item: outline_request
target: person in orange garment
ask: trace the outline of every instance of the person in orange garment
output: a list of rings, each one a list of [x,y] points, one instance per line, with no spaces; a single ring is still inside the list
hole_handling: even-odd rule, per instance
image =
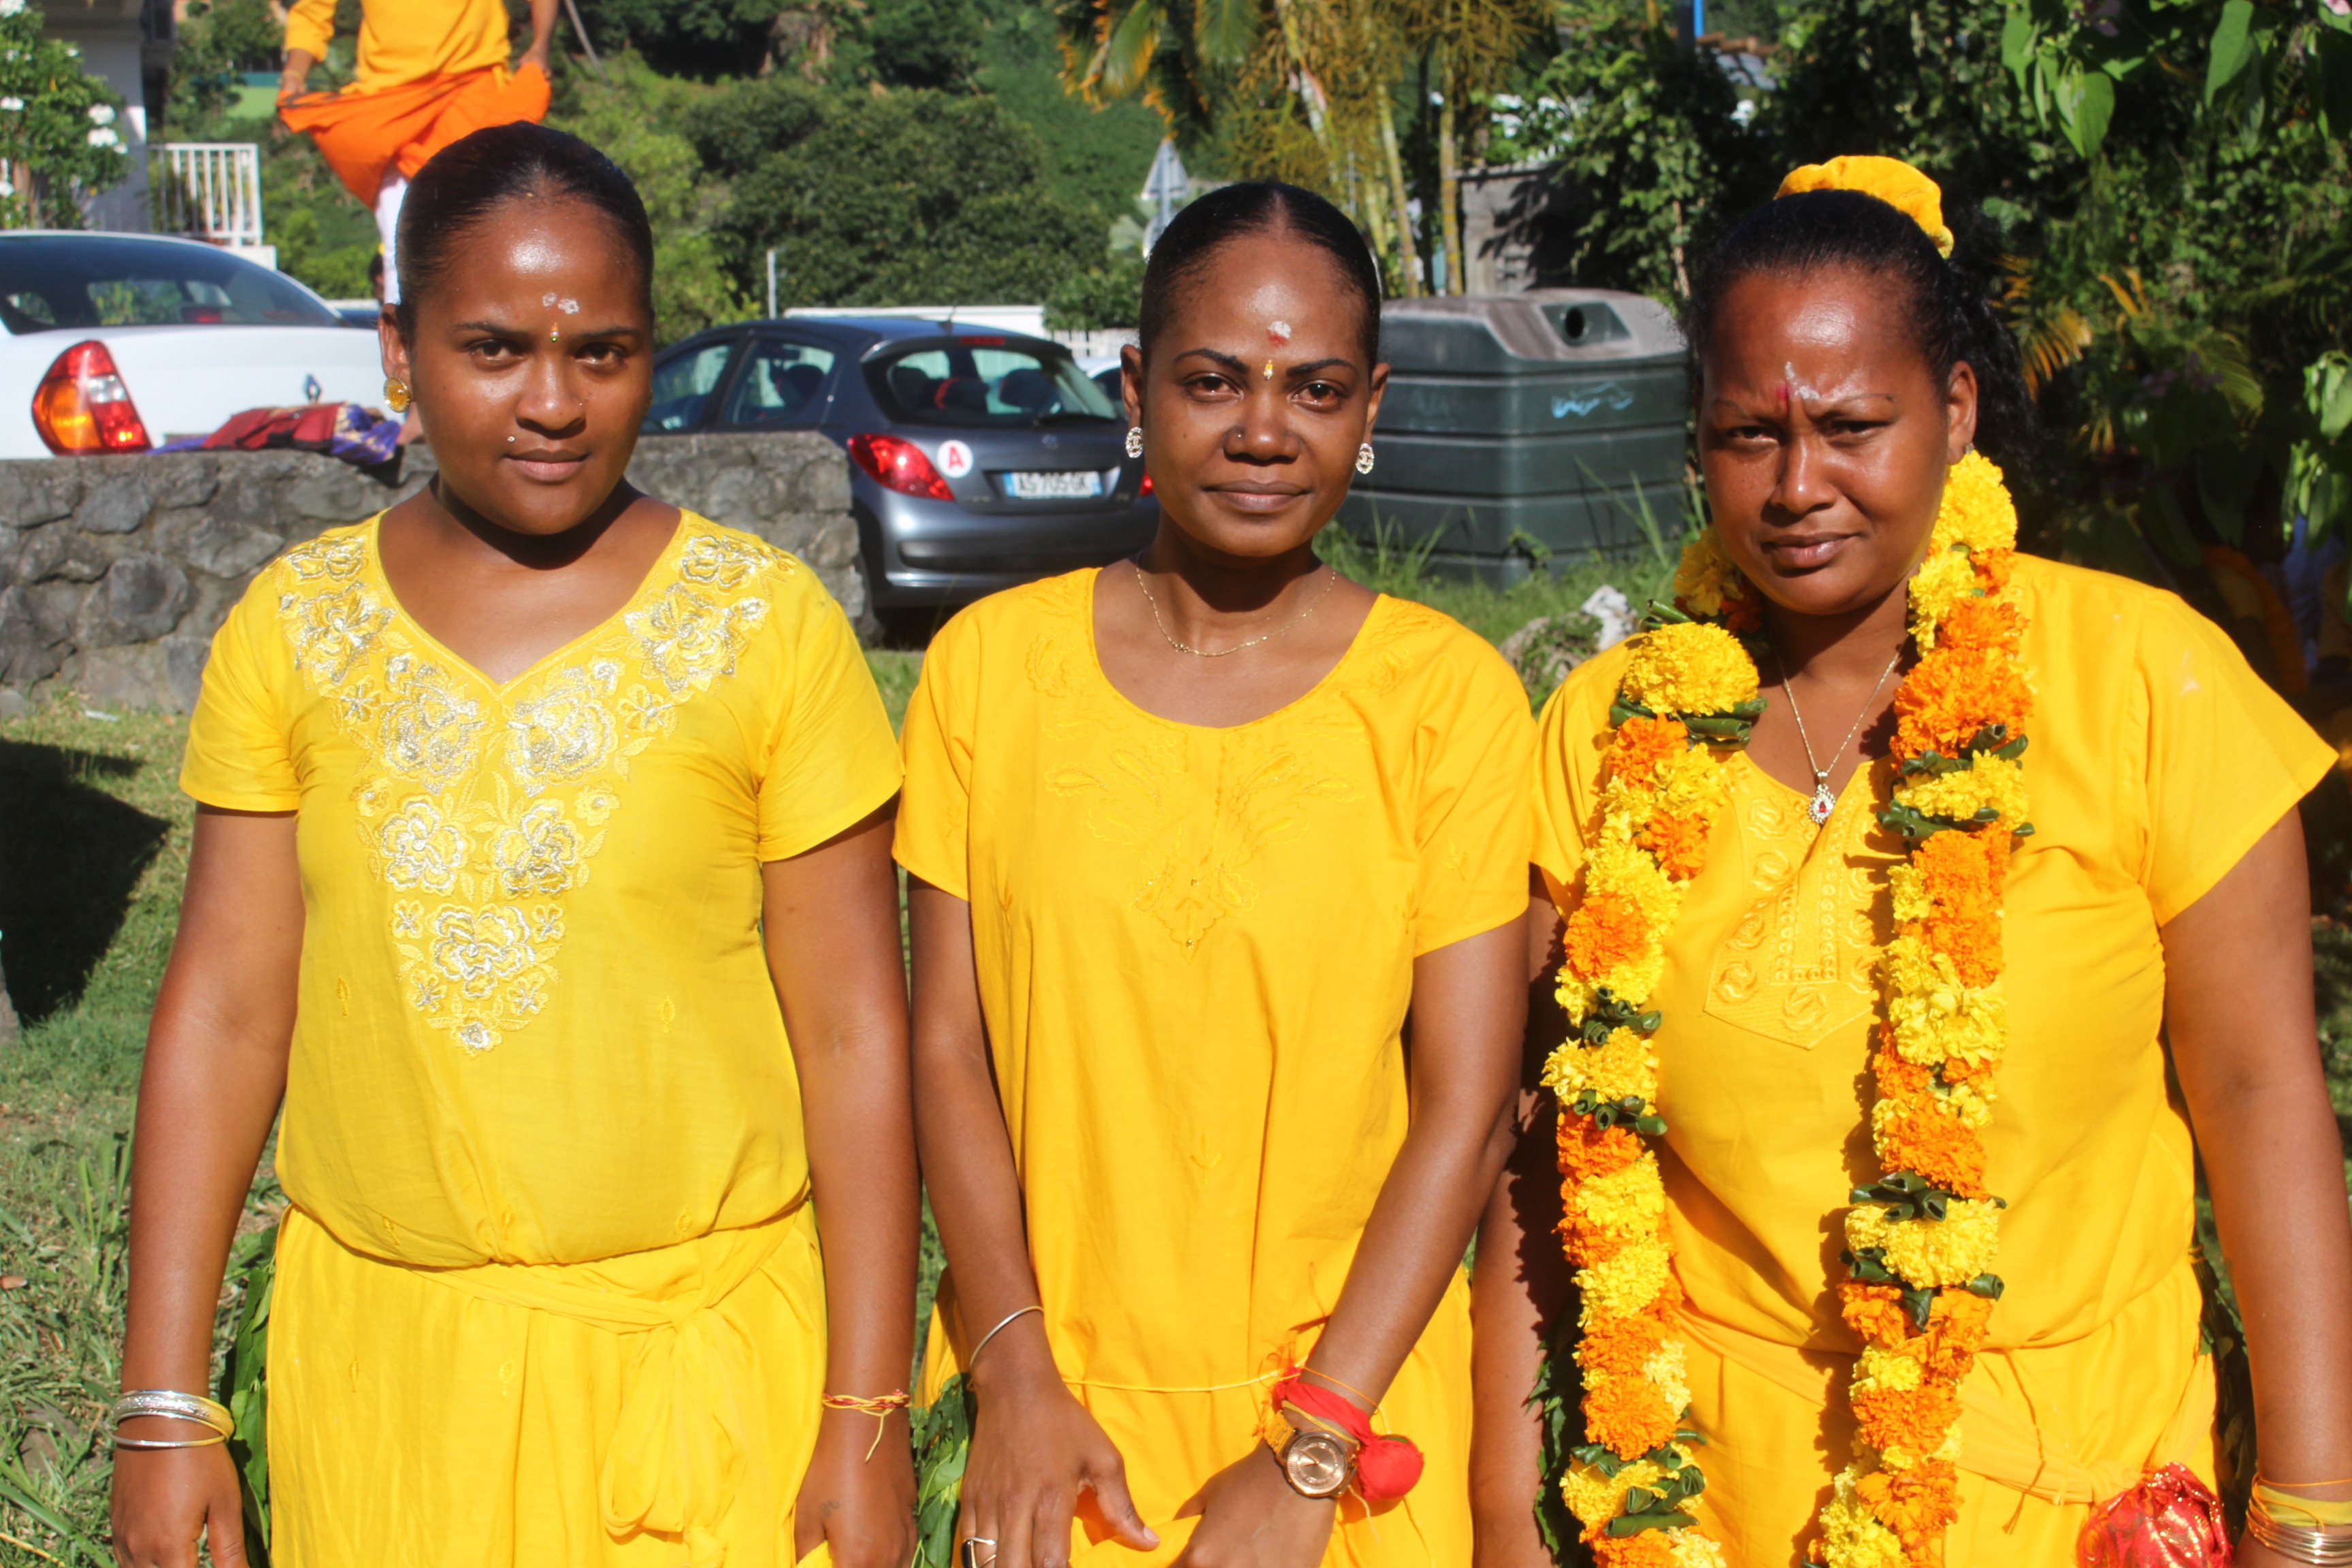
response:
[[[337,92],[307,92],[309,72],[327,52],[334,29],[336,0],[295,0],[289,9],[278,105],[280,119],[290,130],[310,133],[339,179],[376,216],[383,253],[384,303],[399,302],[394,234],[409,180],[436,153],[477,130],[519,121],[543,121],[550,100],[549,54],[557,0],[530,0],[532,40],[513,69],[509,69],[509,18],[503,0],[363,0],[354,82]]]

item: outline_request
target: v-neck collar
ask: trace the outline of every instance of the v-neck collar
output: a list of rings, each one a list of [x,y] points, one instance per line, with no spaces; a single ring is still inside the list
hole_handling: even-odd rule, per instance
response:
[[[503,701],[507,695],[607,634],[666,587],[697,519],[682,507],[671,537],[626,601],[615,611],[583,632],[536,659],[507,681],[499,682],[440,642],[408,611],[391,584],[382,560],[380,540],[383,512],[369,521],[364,532],[366,571],[392,610],[399,627],[496,699]]]

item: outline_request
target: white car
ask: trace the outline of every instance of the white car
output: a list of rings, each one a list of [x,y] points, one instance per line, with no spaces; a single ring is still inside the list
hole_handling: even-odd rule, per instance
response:
[[[319,296],[291,279],[207,244],[182,238],[109,233],[38,231],[0,235],[0,459],[143,451],[180,437],[209,434],[244,409],[314,402],[381,404],[383,380],[377,336],[347,325]]]

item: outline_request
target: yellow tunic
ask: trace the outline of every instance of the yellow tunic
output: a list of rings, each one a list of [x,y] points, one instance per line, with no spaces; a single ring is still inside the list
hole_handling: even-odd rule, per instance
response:
[[[2007,885],[2004,950],[2011,1036],[1987,1142],[1992,1189],[2009,1201],[1996,1269],[2007,1284],[1965,1396],[1959,1521],[1947,1541],[1950,1568],[2059,1568],[2069,1563],[2088,1507],[2173,1459],[2212,1479],[2212,1373],[2198,1352],[2199,1291],[2191,1272],[2193,1149],[2160,1041],[2165,974],[2158,929],[2211,888],[2329,767],[2334,754],[2255,676],[2223,634],[2173,596],[2114,577],[2020,556],[2009,596],[2028,620],[2022,652],[2037,692],[2025,771],[2034,834],[2021,842]],[[1843,1393],[1858,1346],[1835,1313],[1838,1233],[1831,1219],[1868,1163],[1864,1066],[1878,1005],[1872,962],[1890,930],[1885,873],[1902,846],[1874,821],[1887,798],[1888,765],[1857,777],[1817,834],[1801,795],[1739,757],[1729,765],[1731,801],[1668,945],[1658,1005],[1671,1239],[1687,1306],[1693,1405],[1709,1484],[1701,1510],[1738,1568],[1781,1568],[1795,1562],[1831,1475],[1849,1460],[1854,1428]],[[1613,651],[1577,669],[1546,710],[1538,755],[1538,859],[1557,895],[1577,877],[1610,702],[1625,659]]]
[[[508,683],[493,684],[433,641],[398,605],[380,570],[375,521],[324,533],[264,571],[215,637],[182,781],[198,801],[233,810],[294,811],[307,921],[278,1172],[289,1198],[270,1331],[270,1433],[277,1561],[292,1568],[450,1564],[581,1564],[759,1567],[792,1561],[793,1502],[816,1433],[824,1363],[823,1295],[795,1070],[763,956],[761,864],[811,848],[890,799],[900,772],[887,720],[846,620],[804,566],[758,541],[689,515],[623,611]]]
[[[436,78],[452,78],[490,67],[505,67],[509,58],[509,17],[502,0],[371,0],[362,5],[353,89],[364,93]],[[284,44],[288,52],[299,49],[323,60],[333,36],[337,0],[297,0],[288,10]]]
[[[1402,1036],[1416,956],[1520,918],[1526,907],[1524,771],[1533,731],[1518,681],[1489,647],[1437,612],[1381,597],[1340,662],[1308,695],[1256,722],[1220,729],[1160,721],[1129,703],[1104,677],[1092,640],[1092,570],[995,595],[956,618],[935,637],[904,730],[908,773],[896,854],[911,873],[971,902],[982,1009],[1023,1188],[1034,1263],[1058,1368],[1123,1453],[1136,1505],[1164,1542],[1148,1559],[1111,1542],[1089,1508],[1078,1560],[1096,1568],[1171,1560],[1192,1529],[1172,1516],[1206,1479],[1255,1444],[1270,1375],[1307,1351],[1339,1297],[1370,1211],[1408,1128],[1409,1106]],[[1384,1428],[1414,1437],[1430,1461],[1418,1488],[1370,1520],[1351,1499],[1326,1563],[1462,1568],[1471,1554],[1466,1489],[1470,1406],[1467,1292],[1458,1277],[1386,1399]],[[935,1392],[981,1325],[960,1321],[947,1288],[925,1377]]]

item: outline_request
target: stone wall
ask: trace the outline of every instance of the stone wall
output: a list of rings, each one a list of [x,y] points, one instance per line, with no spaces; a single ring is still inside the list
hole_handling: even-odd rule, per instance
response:
[[[70,687],[95,702],[188,710],[194,703],[210,638],[255,574],[284,549],[334,525],[357,521],[418,490],[436,471],[428,447],[410,447],[390,472],[363,471],[324,456],[290,450],[155,455],[0,462],[0,713],[52,687]],[[845,453],[821,435],[789,433],[648,438],[639,444],[628,477],[648,492],[766,539],[808,562],[856,621],[867,618]]]

